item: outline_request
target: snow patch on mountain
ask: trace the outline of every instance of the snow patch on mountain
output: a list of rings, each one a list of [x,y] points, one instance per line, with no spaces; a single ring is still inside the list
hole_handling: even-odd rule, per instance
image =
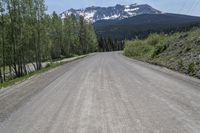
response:
[[[125,10],[123,11],[128,12],[132,12],[140,9],[138,8],[129,9],[131,8],[125,8]]]
[[[120,17],[120,15],[115,14],[111,16],[104,16],[103,20],[104,19],[105,20],[116,19]]]
[[[84,16],[86,20],[92,20],[96,12],[97,11],[93,11],[89,12],[84,12],[82,16]]]

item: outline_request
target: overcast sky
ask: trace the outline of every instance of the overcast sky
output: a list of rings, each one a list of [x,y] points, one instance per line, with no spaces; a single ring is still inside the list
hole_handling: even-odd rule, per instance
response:
[[[73,8],[77,9],[82,8],[84,8],[90,6],[102,6],[106,7],[109,6],[113,6],[117,4],[124,4],[126,5],[135,3],[142,4],[148,4],[155,8],[160,10],[164,12],[175,13],[192,15],[196,16],[200,16],[200,0],[46,0],[46,4],[48,8],[48,13],[53,13],[51,12],[55,11],[58,13],[60,13],[68,9]]]

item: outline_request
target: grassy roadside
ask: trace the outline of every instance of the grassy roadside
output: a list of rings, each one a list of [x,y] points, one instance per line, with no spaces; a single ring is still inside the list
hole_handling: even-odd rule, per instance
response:
[[[73,59],[74,60],[64,61],[58,61],[54,63],[48,63],[48,65],[40,70],[36,71],[34,71],[30,73],[29,74],[22,77],[17,78],[7,81],[2,84],[0,82],[0,89],[3,88],[10,86],[11,86],[27,79],[35,75],[36,75],[46,72],[50,70],[58,67],[67,63],[83,58],[87,56],[88,55],[81,55],[83,56],[78,56]]]
[[[124,54],[129,57],[139,60],[158,65],[163,66],[176,71],[190,75],[195,77],[200,78],[200,28],[195,28],[188,32],[184,32],[171,34],[170,35],[160,34],[153,34],[151,35],[147,38],[143,40],[140,40],[126,41],[125,45]]]

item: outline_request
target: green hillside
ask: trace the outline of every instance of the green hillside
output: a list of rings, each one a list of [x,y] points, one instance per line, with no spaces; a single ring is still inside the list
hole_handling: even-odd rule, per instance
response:
[[[195,28],[188,32],[181,32],[168,35],[164,34],[152,34],[147,38],[143,40],[139,40],[127,41],[125,43],[124,55],[135,58],[144,61],[163,66],[167,67],[174,70],[194,76],[200,78],[200,28]]]
[[[200,25],[200,17],[189,16],[185,15],[175,14],[144,14],[120,20],[107,20],[97,21],[97,22],[93,24],[98,37],[110,38],[120,40],[128,39],[132,39],[137,37],[139,38],[143,38],[147,36],[151,33],[162,33],[160,32],[169,33],[173,33],[179,31],[186,31],[192,27]]]

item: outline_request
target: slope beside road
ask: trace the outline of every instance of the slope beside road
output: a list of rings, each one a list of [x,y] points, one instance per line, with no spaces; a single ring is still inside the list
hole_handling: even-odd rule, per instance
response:
[[[0,133],[135,133],[151,133],[200,133],[200,80],[196,79],[159,67],[133,60],[123,56],[117,52],[102,53],[69,63],[51,71],[32,78],[20,84],[0,91]]]

